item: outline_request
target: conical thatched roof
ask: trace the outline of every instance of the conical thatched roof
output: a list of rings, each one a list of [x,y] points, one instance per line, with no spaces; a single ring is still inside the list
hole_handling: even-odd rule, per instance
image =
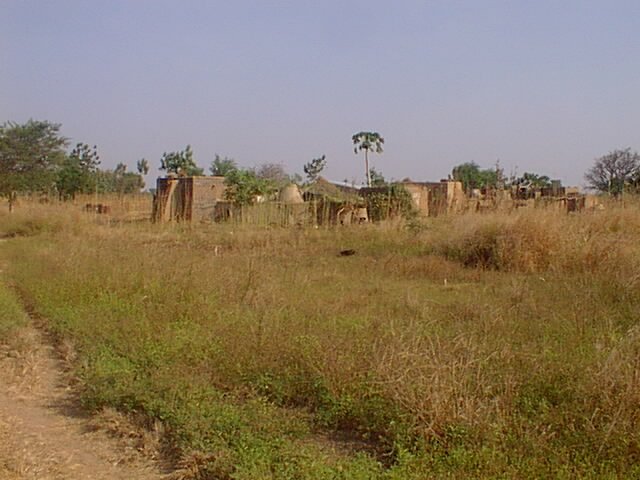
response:
[[[304,203],[302,195],[297,185],[292,183],[282,188],[279,193],[279,201],[286,204],[300,204]]]

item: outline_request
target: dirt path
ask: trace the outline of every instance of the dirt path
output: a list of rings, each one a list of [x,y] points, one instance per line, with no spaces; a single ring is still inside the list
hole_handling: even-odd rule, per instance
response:
[[[113,479],[169,479],[171,474],[162,470],[159,464],[139,452],[141,448],[134,432],[117,438],[96,427],[96,420],[83,415],[72,395],[60,361],[53,348],[46,340],[41,332],[33,327],[27,327],[20,333],[20,338],[13,347],[0,347],[0,478],[9,480],[20,479],[71,479],[75,480],[92,479],[100,480]]]

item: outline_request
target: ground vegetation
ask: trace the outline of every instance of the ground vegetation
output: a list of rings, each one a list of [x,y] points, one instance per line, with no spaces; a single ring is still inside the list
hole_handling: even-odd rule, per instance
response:
[[[548,210],[530,210],[516,213],[438,217],[411,231],[396,223],[343,228],[289,229],[213,225],[196,229],[179,225],[103,223],[65,207],[38,206],[0,214],[0,259],[3,277],[44,320],[51,332],[74,348],[73,364],[82,405],[92,412],[108,407],[164,424],[166,439],[195,478],[421,479],[426,478],[638,478],[640,451],[638,404],[640,289],[640,204],[629,197],[598,212],[570,215]],[[16,303],[0,291],[0,309],[16,312]],[[345,258],[338,253],[348,248],[356,253]]]

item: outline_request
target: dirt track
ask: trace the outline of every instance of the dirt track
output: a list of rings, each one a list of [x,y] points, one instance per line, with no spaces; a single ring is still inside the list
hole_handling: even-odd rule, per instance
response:
[[[95,426],[99,423],[83,414],[73,397],[60,361],[53,349],[37,329],[29,327],[22,331],[18,346],[8,347],[0,346],[0,478],[8,480],[21,479],[77,479],[169,479],[171,474],[162,471],[158,463],[141,454],[139,445],[125,434],[118,438]]]

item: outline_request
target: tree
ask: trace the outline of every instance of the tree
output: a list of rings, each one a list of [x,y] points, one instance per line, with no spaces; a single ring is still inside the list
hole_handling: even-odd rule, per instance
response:
[[[224,182],[226,186],[225,194],[225,198],[238,206],[253,204],[258,196],[272,194],[275,190],[275,186],[273,182],[267,179],[258,177],[255,171],[243,169],[237,169],[229,172],[225,177]]]
[[[623,193],[625,185],[634,183],[640,175],[640,155],[629,148],[622,150],[615,150],[595,160],[594,166],[586,172],[585,178],[588,183],[589,187],[604,193],[617,196]]]
[[[147,175],[149,171],[149,166],[148,162],[145,158],[141,158],[143,159],[138,160],[136,165],[138,173],[142,176]]]
[[[239,169],[236,162],[233,158],[226,157],[222,157],[216,153],[213,161],[210,167],[210,171],[213,176],[224,176],[228,175],[231,171]]]
[[[96,172],[96,191],[100,193],[117,193],[120,195],[139,192],[144,186],[144,181],[142,175],[138,173],[130,172],[126,172],[126,166],[119,163],[115,170],[100,170]]]
[[[529,172],[525,172],[521,177],[511,177],[509,186],[516,189],[511,191],[513,195],[514,193],[517,199],[526,199],[535,198],[535,192],[541,189],[551,187],[552,183],[549,177],[545,175],[541,175]]]
[[[139,179],[139,183],[140,185],[138,190],[144,189],[145,185],[144,179],[143,177],[148,174],[149,170],[149,166],[148,162],[145,158],[141,158],[143,159],[138,160],[136,165],[138,173]]]
[[[97,178],[96,174],[100,163],[96,145],[92,147],[84,143],[77,143],[69,155],[66,156],[58,173],[56,181],[56,186],[59,196],[63,199],[73,199],[77,193],[89,193],[95,190]]]
[[[383,151],[384,138],[380,136],[380,134],[376,132],[360,132],[353,135],[352,139],[354,146],[354,153],[356,154],[360,151],[364,151],[365,163],[365,168],[367,180],[367,186],[371,188],[371,181],[368,158],[368,153],[371,151],[377,153],[382,153]]]
[[[55,182],[55,170],[62,162],[65,156],[65,150],[68,140],[59,134],[60,125],[44,121],[30,120],[22,125],[12,122],[7,122],[0,126],[0,195],[8,200],[10,210],[13,209],[15,199],[18,192],[29,192],[48,191],[52,189]]]
[[[533,173],[526,172],[520,177],[516,178],[512,184],[524,186],[531,188],[546,188],[551,186],[551,179],[546,175],[541,175]]]
[[[113,171],[114,183],[114,191],[121,195],[139,192],[144,186],[144,181],[141,174],[132,172],[127,172],[127,166],[120,162]]]
[[[135,193],[139,193],[141,189],[143,189],[145,185],[143,178],[140,174],[132,172],[125,172],[122,176],[118,178],[118,193],[121,195]]]
[[[387,182],[385,178],[382,173],[378,171],[373,167],[372,166],[369,170],[369,176],[371,183],[371,185],[375,187],[379,187],[387,185]]]
[[[174,173],[181,176],[199,176],[204,174],[203,169],[197,166],[193,159],[193,152],[190,145],[187,145],[185,150],[176,152],[164,153],[161,159],[161,163],[160,170],[164,170],[168,173]]]
[[[364,199],[368,210],[370,220],[375,222],[399,216],[401,216],[408,220],[416,219],[417,215],[417,211],[410,193],[401,183],[385,183],[384,188],[380,188],[366,194]]]
[[[634,193],[640,193],[640,167],[633,175],[631,179],[630,180],[630,187]]]
[[[315,158],[311,160],[311,161],[304,165],[303,170],[307,177],[307,182],[312,183],[316,181],[319,177],[322,171],[326,166],[326,156],[322,155],[321,157]]]
[[[126,165],[122,163],[118,163],[116,166],[115,170],[114,168],[114,173],[117,175],[122,176],[126,173],[127,167]]]
[[[258,166],[255,171],[257,178],[268,181],[277,186],[285,185],[291,182],[291,177],[287,173],[281,164],[269,163],[265,163]]]
[[[479,188],[496,187],[498,180],[498,169],[482,169],[474,162],[466,162],[453,168],[452,173],[453,180],[460,181],[463,185],[463,189],[467,192],[473,189]]]

